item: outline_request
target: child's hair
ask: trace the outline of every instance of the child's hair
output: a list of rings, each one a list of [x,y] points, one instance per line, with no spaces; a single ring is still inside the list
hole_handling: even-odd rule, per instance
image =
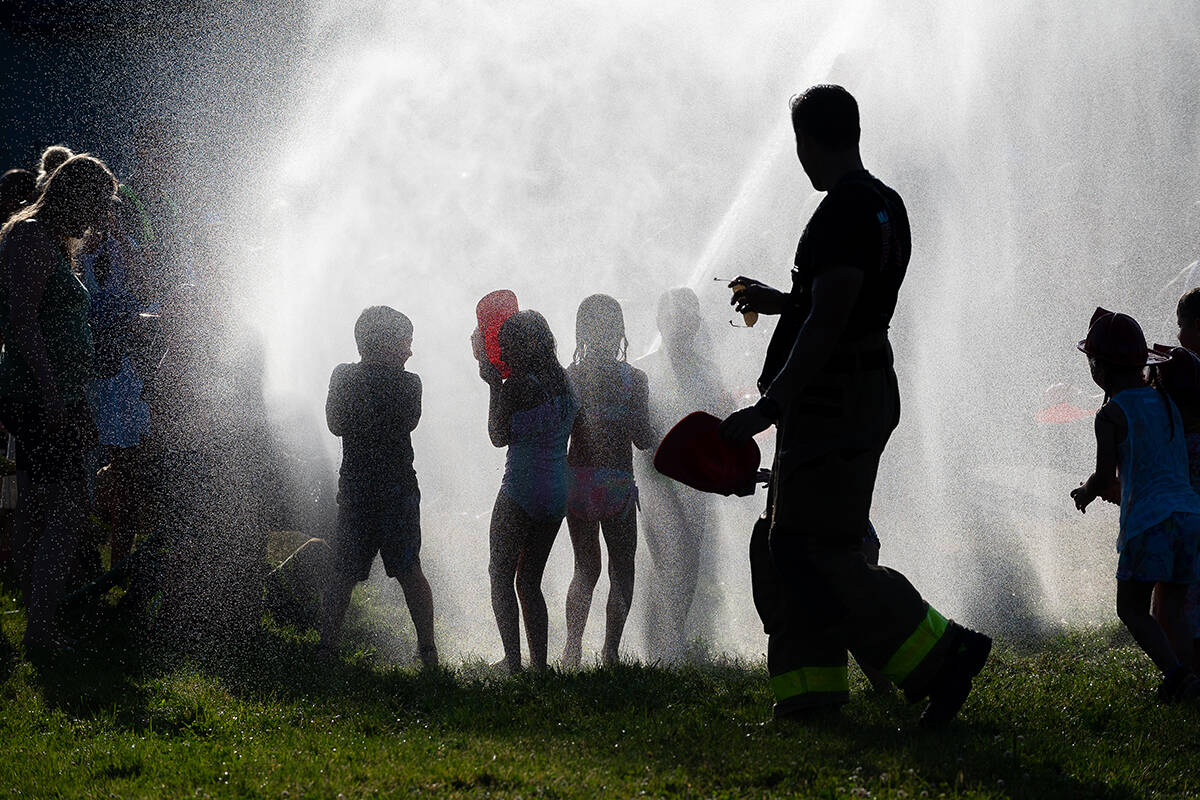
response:
[[[1178,320],[1184,323],[1189,323],[1200,320],[1200,288],[1193,288],[1183,293],[1177,304],[1177,316]]]
[[[396,341],[410,342],[413,335],[413,324],[406,315],[388,306],[378,305],[365,308],[357,319],[354,330],[355,339],[360,356],[368,356],[378,354]]]
[[[628,341],[626,337],[622,310],[618,301],[610,296],[603,294],[593,294],[582,301],[577,311],[576,326],[576,347],[573,357],[573,362],[578,363],[589,355],[617,351],[616,360],[625,361],[627,356]]]
[[[557,359],[557,344],[548,323],[540,313],[532,310],[522,310],[511,316],[501,327],[498,334],[498,340],[506,362],[513,366],[519,365],[527,371],[540,372],[547,366],[554,365],[560,366]]]
[[[498,336],[502,356],[514,373],[522,372],[536,374],[548,383],[544,387],[550,395],[561,394],[568,391],[566,372],[558,361],[556,340],[545,318],[538,311],[522,310],[513,315],[501,326]]]
[[[82,221],[93,222],[93,220],[81,220],[79,216],[92,214],[96,211],[95,204],[111,203],[118,186],[116,179],[103,162],[87,154],[80,154],[71,157],[57,168],[46,183],[40,196],[36,201],[23,207],[9,218],[0,229],[0,242],[4,239],[15,226],[28,219],[36,218],[58,232],[62,232],[64,228]]]
[[[75,155],[72,150],[63,145],[54,145],[44,149],[39,162],[39,170],[36,181],[37,187],[42,189],[56,169]]]
[[[1200,422],[1200,358],[1183,347],[1166,348],[1156,344],[1156,350],[1169,353],[1170,358],[1168,362],[1151,368],[1152,384],[1171,398],[1185,419],[1185,424]]]

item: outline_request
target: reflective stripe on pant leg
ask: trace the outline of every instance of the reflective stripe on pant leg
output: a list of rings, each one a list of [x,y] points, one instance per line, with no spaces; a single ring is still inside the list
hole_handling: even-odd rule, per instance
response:
[[[777,701],[782,701],[808,694],[849,694],[848,670],[846,666],[835,667],[805,667],[770,677],[770,683]]]
[[[949,622],[928,603],[926,616],[912,633],[896,651],[882,668],[883,673],[896,684],[900,684],[917,668],[946,632]]]

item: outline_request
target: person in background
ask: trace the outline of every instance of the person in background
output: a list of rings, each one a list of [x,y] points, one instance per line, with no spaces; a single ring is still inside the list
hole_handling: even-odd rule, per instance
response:
[[[95,379],[90,393],[96,409],[100,448],[96,462],[103,467],[97,479],[97,505],[100,516],[110,527],[110,564],[117,564],[128,555],[139,532],[148,526],[137,497],[139,487],[146,483],[146,460],[139,446],[149,427],[149,408],[142,396],[145,385],[144,377],[153,369],[152,328],[161,318],[148,312],[157,305],[140,293],[152,285],[145,273],[151,267],[136,243],[138,228],[135,212],[120,196],[120,186],[112,220],[104,235],[94,239],[80,256],[82,278],[92,298],[91,323],[96,351]]]
[[[18,531],[20,558],[26,566],[29,614],[25,637],[28,648],[54,649],[69,644],[54,615],[82,556],[88,497],[88,454],[95,441],[95,427],[86,392],[92,376],[94,352],[88,319],[90,303],[87,291],[75,273],[72,245],[107,220],[118,184],[102,161],[87,155],[72,156],[53,172],[37,202],[13,216],[0,230],[0,332],[6,345],[0,360],[0,420],[18,439],[20,513]]]
[[[601,567],[600,536],[602,531],[608,551],[610,584],[602,660],[607,666],[618,662],[620,640],[633,598],[635,557],[637,542],[637,490],[632,469],[632,446],[644,451],[654,443],[648,416],[648,381],[644,372],[627,364],[624,319],[620,304],[609,295],[597,294],[587,297],[578,308],[576,326],[576,352],[567,373],[580,398],[581,408],[573,426],[567,458],[569,482],[567,522],[574,553],[574,574],[567,594],[566,609],[567,631],[562,665],[572,668],[580,666],[584,630]]]
[[[381,555],[386,573],[400,583],[417,633],[418,657],[426,668],[439,664],[434,637],[432,592],[420,564],[420,501],[411,436],[421,417],[422,385],[419,376],[404,369],[412,353],[413,325],[405,315],[385,305],[366,308],[355,323],[355,337],[361,361],[336,367],[331,378],[326,407],[328,428],[343,440],[343,456],[339,478],[337,535],[334,544],[332,585],[324,592],[320,652],[325,660],[333,655],[354,585],[367,579],[376,554]]]
[[[1177,370],[1181,373],[1175,381],[1174,370],[1165,365],[1159,369],[1162,382],[1179,409],[1184,425],[1187,445],[1190,482],[1194,491],[1200,494],[1200,387],[1189,369]],[[1183,293],[1176,303],[1177,337],[1182,348],[1194,356],[1200,357],[1200,288],[1193,288]],[[1200,582],[1189,585],[1184,604],[1184,616],[1190,632],[1193,671],[1200,671]],[[1163,592],[1156,589],[1153,606],[1154,616],[1169,633],[1178,629],[1177,625],[1164,614]],[[1172,645],[1178,652],[1180,644],[1173,640]],[[1173,384],[1183,384],[1176,392]],[[1178,357],[1172,354],[1172,362]]]
[[[41,155],[36,180],[36,192],[43,192],[46,185],[55,170],[74,155],[71,149],[63,145],[53,145],[45,149]]]
[[[0,225],[7,221],[10,217],[29,203],[36,193],[36,176],[31,171],[23,169],[10,169],[0,176]]]
[[[1200,679],[1190,670],[1192,638],[1183,611],[1188,586],[1200,580],[1200,499],[1190,484],[1186,433],[1181,413],[1167,394],[1146,383],[1146,366],[1166,362],[1166,357],[1148,350],[1141,328],[1130,316],[1096,309],[1086,338],[1077,347],[1087,355],[1093,380],[1105,391],[1105,403],[1094,416],[1097,447],[1095,471],[1070,495],[1082,513],[1094,499],[1106,493],[1120,478],[1120,524],[1118,536],[1117,613],[1134,638],[1163,674],[1157,695],[1163,703],[1200,697]],[[1163,616],[1175,629],[1170,636],[1151,613],[1151,599],[1157,583]]]
[[[494,447],[508,447],[503,478],[492,512],[489,539],[489,572],[492,604],[504,651],[504,666],[514,674],[522,669],[518,609],[518,598],[524,619],[532,669],[540,671],[547,667],[548,615],[541,584],[547,560],[567,510],[567,442],[580,406],[566,372],[557,359],[555,338],[542,314],[526,309],[511,316],[499,330],[500,355],[512,372],[506,380],[492,361],[480,360],[479,375],[489,386],[488,433]]]
[[[686,658],[689,629],[699,638],[712,638],[711,619],[695,618],[694,601],[702,572],[713,579],[702,582],[707,586],[715,585],[712,504],[708,495],[666,478],[652,467],[653,447],[638,458],[638,486],[642,502],[642,528],[653,566],[646,591],[646,649],[652,658],[673,664]],[[675,424],[693,411],[705,411],[721,418],[734,409],[731,394],[725,389],[718,369],[708,356],[702,332],[699,299],[691,288],[677,287],[661,294],[657,308],[657,323],[662,346],[634,363],[646,372],[653,391],[648,400],[654,448]]]

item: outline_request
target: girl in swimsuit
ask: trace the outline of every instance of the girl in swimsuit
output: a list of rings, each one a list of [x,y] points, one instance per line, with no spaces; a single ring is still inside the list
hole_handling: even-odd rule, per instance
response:
[[[569,484],[567,521],[574,552],[574,572],[566,602],[567,633],[562,665],[573,668],[580,665],[583,634],[601,567],[600,534],[602,530],[609,555],[610,590],[606,609],[606,628],[602,659],[606,666],[618,661],[618,648],[632,600],[637,532],[637,491],[632,470],[632,444],[644,451],[654,443],[648,416],[648,380],[644,372],[630,366],[625,360],[627,347],[622,310],[616,299],[599,293],[585,299],[578,308],[574,359],[567,371],[580,396],[581,410],[575,421],[567,457]]]
[[[513,674],[521,669],[521,657],[517,600],[523,613],[532,669],[544,670],[547,663],[547,608],[540,586],[551,548],[566,512],[567,492],[567,443],[579,405],[565,371],[557,360],[555,339],[544,317],[535,311],[520,311],[504,323],[499,333],[501,357],[511,370],[510,378],[503,380],[498,369],[488,361],[480,361],[480,375],[490,386],[488,430],[494,447],[508,447],[504,476],[491,517],[489,573],[493,608],[505,653],[505,665]]]

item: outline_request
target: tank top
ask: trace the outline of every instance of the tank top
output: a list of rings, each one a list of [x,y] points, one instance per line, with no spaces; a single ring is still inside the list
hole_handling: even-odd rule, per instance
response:
[[[1117,544],[1118,552],[1132,539],[1176,513],[1200,513],[1200,496],[1191,488],[1186,438],[1180,413],[1170,399],[1152,387],[1123,390],[1111,399],[1125,414],[1128,430],[1125,440],[1118,445],[1118,468],[1121,481],[1120,529]]]

